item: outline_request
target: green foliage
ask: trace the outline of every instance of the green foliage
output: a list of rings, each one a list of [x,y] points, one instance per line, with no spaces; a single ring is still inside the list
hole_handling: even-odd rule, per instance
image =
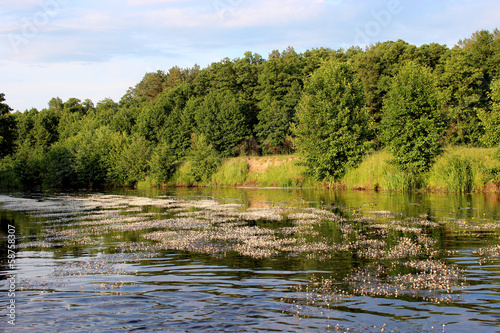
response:
[[[221,161],[215,149],[206,139],[203,135],[193,135],[193,143],[187,159],[190,163],[190,169],[188,174],[193,183],[200,184],[207,184],[212,176],[217,170],[221,163]]]
[[[295,116],[295,110],[302,95],[304,76],[303,71],[305,64],[303,59],[295,52],[293,48],[289,48],[281,53],[275,50],[271,53],[268,61],[264,63],[258,79],[259,87],[257,94],[259,101],[257,105],[261,109],[257,116],[258,120],[254,130],[261,146],[265,153],[270,153],[281,152],[285,143],[286,138],[291,134],[290,126]]]
[[[378,125],[382,119],[381,111],[384,98],[391,86],[392,78],[398,73],[402,63],[414,59],[416,50],[416,47],[401,40],[395,41],[380,42],[369,47],[366,51],[357,54],[354,59],[354,63],[358,73],[363,83],[364,90],[366,97],[366,104],[371,123],[371,129],[375,134],[378,130]]]
[[[397,168],[394,164],[390,163],[391,159],[391,154],[385,149],[384,149],[365,156],[362,161],[356,168],[350,169],[342,179],[342,183],[349,189],[387,190],[396,191],[409,191],[417,189],[423,184],[421,178],[415,175],[404,172]]]
[[[443,168],[439,172],[442,177],[442,181],[446,184],[446,190],[453,192],[459,192],[470,193],[473,189],[473,173],[471,161],[467,159],[456,156],[453,156],[446,160]]]
[[[149,172],[149,164],[151,151],[149,141],[137,134],[131,136],[127,136],[123,134],[109,132],[105,134],[110,136],[110,145],[108,155],[104,157],[104,162],[108,170],[108,181],[117,184],[130,186],[136,184],[140,181],[145,179]]]
[[[11,113],[12,110],[7,104],[3,103],[5,101],[4,94],[0,92],[0,159],[14,152],[14,144],[16,140],[16,124],[14,116]]]
[[[426,178],[427,186],[432,189],[446,190],[452,192],[464,192],[466,193],[483,190],[486,183],[495,179],[495,170],[499,170],[500,162],[495,158],[494,149],[482,148],[475,148],[453,147],[446,150],[444,154],[437,159]]]
[[[481,85],[484,79],[484,75],[480,69],[472,65],[471,54],[464,50],[460,49],[453,49],[442,58],[442,66],[437,72],[441,89],[443,91],[444,109],[449,122],[449,126],[446,134],[447,140],[450,144],[456,144],[477,145],[480,141],[482,134],[482,128],[476,110],[481,107],[481,96],[482,94]]]
[[[384,187],[401,190],[424,184],[427,179],[419,174],[429,168],[443,141],[449,144],[493,147],[500,144],[499,88],[500,66],[500,32],[481,30],[451,49],[433,42],[417,47],[400,40],[377,43],[363,50],[359,47],[335,50],[320,48],[298,53],[290,47],[283,51],[272,51],[267,59],[248,51],[242,58],[223,59],[203,69],[198,66],[183,69],[175,66],[169,70],[149,73],[134,87],[129,89],[118,103],[106,98],[95,105],[90,99],[69,98],[65,103],[58,97],[49,100],[47,109],[12,113],[5,101],[4,95],[0,93],[0,186],[47,186],[64,187],[145,185],[170,183],[180,176],[185,184],[201,183],[209,184],[217,156],[284,154],[293,153],[297,147],[304,156],[305,167],[314,179],[336,181],[349,171],[344,181],[364,187]],[[253,172],[232,164],[224,165],[212,181],[225,184],[224,176],[236,184],[246,177],[246,181],[287,186],[305,182],[301,175],[295,175],[296,166],[273,167],[256,178]],[[371,175],[353,169],[365,150],[375,153],[370,169],[377,174],[373,183],[367,183]],[[391,148],[398,166],[385,163],[379,167],[374,163],[382,141]],[[197,155],[200,145],[211,152],[208,156]]]
[[[176,170],[177,162],[176,153],[174,149],[172,149],[170,145],[165,142],[162,142],[154,149],[151,156],[150,165],[150,176],[154,184],[160,184],[168,182],[172,177]]]
[[[490,97],[492,101],[490,110],[479,110],[478,115],[484,128],[484,134],[482,138],[483,144],[488,147],[500,147],[500,79],[494,79],[491,84],[491,90]]]
[[[47,154],[45,160],[45,165],[47,169],[47,175],[45,182],[49,187],[64,188],[76,188],[81,185],[78,181],[78,175],[75,169],[75,157],[74,152],[70,147],[59,141]]]
[[[154,102],[143,105],[142,109],[137,119],[137,132],[151,142],[156,143],[166,139],[172,139],[174,146],[179,149],[186,149],[186,139],[188,142],[191,134],[192,121],[189,119],[183,119],[183,112],[192,94],[192,86],[186,83],[180,85],[176,88],[161,93]],[[186,127],[190,127],[188,133],[186,133]]]
[[[108,183],[109,164],[107,159],[111,152],[112,134],[108,127],[100,127],[99,129],[79,133],[78,135],[68,139],[67,144],[74,153],[74,168],[81,186],[88,187],[93,187],[106,184]]]
[[[201,103],[195,111],[194,119],[196,120],[196,133],[210,144],[222,157],[233,156],[236,154],[238,145],[248,139],[250,135],[248,109],[248,104],[229,91],[213,91],[206,95]]]
[[[36,188],[42,186],[44,175],[44,152],[40,149],[31,147],[28,142],[24,142],[18,149],[14,157],[15,157],[12,166],[17,179],[22,186],[26,188]]]
[[[383,140],[389,148],[396,164],[400,169],[410,174],[417,174],[429,170],[435,157],[441,152],[442,142],[441,138],[444,128],[443,117],[440,110],[440,100],[437,91],[435,77],[428,68],[420,66],[412,61],[403,66],[398,75],[393,79],[391,87],[384,101],[382,127]]]
[[[308,172],[314,179],[320,180],[328,178],[339,179],[349,167],[354,166],[361,158],[364,152],[363,143],[367,119],[363,109],[364,103],[364,96],[361,81],[357,76],[352,65],[335,61],[328,61],[314,73],[306,84],[304,95],[299,106],[297,114],[298,123],[295,128],[296,140],[296,145],[299,151],[304,156]]]
[[[12,154],[0,159],[0,188],[20,188],[22,185],[14,170],[14,164],[15,160]]]

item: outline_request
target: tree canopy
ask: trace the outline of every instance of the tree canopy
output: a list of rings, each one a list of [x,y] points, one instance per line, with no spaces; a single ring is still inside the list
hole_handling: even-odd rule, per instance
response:
[[[402,40],[380,42],[365,48],[338,49],[320,48],[297,52],[293,47],[271,51],[267,58],[249,51],[240,58],[225,58],[206,67],[181,68],[174,66],[169,69],[146,73],[141,81],[127,90],[119,101],[104,99],[95,103],[90,100],[52,98],[43,110],[32,109],[14,113],[6,103],[4,94],[0,92],[0,186],[37,186],[76,187],[133,185],[147,177],[159,182],[168,181],[179,164],[186,161],[194,165],[215,166],[218,158],[254,154],[288,154],[298,152],[304,156],[310,175],[317,179],[339,179],[347,169],[356,165],[366,150],[389,148],[400,168],[409,172],[422,172],[428,169],[443,145],[498,147],[500,138],[499,93],[500,44],[499,31],[477,31],[450,48],[436,43],[414,46]],[[207,177],[193,174],[198,180]]]

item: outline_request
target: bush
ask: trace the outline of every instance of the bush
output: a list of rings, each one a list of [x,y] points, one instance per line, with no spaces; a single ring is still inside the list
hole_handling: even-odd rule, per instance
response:
[[[200,184],[207,184],[212,176],[217,170],[221,163],[221,161],[212,145],[207,142],[206,138],[202,135],[193,135],[193,141],[191,149],[187,159],[192,164],[188,174],[193,183]]]
[[[159,185],[169,181],[175,173],[177,164],[177,159],[175,153],[167,143],[162,142],[154,149],[151,155],[150,166],[150,174],[152,183]]]

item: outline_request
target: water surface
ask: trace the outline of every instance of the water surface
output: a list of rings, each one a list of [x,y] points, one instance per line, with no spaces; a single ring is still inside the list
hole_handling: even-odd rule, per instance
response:
[[[134,190],[100,193],[78,193],[10,194],[0,195],[1,241],[0,291],[2,295],[0,327],[13,332],[134,332],[346,332],[498,332],[500,325],[500,204],[496,195],[407,194],[347,191],[343,192],[290,189],[177,189],[145,192]],[[16,327],[8,324],[8,279],[12,275],[16,276]],[[8,225],[15,226],[17,248],[15,268],[8,265]]]

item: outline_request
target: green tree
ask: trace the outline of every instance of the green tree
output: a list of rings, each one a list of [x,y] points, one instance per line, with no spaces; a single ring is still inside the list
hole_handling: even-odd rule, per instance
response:
[[[35,140],[34,144],[42,149],[42,151],[46,152],[50,149],[51,145],[58,141],[59,135],[58,131],[59,121],[59,117],[55,111],[50,109],[46,110],[43,110],[37,114],[34,120],[33,127],[31,131],[31,134]]]
[[[248,103],[245,103],[240,97],[235,95],[230,91],[215,90],[209,93],[198,107],[194,116],[196,123],[196,133],[204,137],[207,141],[218,152],[224,157],[233,156],[237,153],[237,147],[242,143],[249,138],[250,135]]]
[[[192,141],[192,145],[189,153],[187,159],[191,164],[191,168],[189,174],[190,179],[199,184],[206,184],[217,170],[221,163],[221,161],[217,152],[212,145],[206,139],[203,134],[199,135],[193,134]]]
[[[259,88],[257,94],[259,102],[257,104],[260,110],[257,116],[258,122],[254,129],[256,136],[261,147],[265,153],[278,153],[284,150],[287,138],[291,135],[290,125],[293,121],[295,117],[295,110],[302,95],[305,76],[303,71],[305,64],[304,60],[301,56],[297,54],[293,48],[289,48],[281,53],[276,50],[271,53],[268,60],[262,65],[262,69],[259,76]]]
[[[137,132],[155,144],[165,139],[166,132],[172,133],[171,129],[168,128],[169,125],[176,127],[178,124],[168,124],[170,116],[174,113],[178,115],[179,111],[183,109],[192,94],[192,86],[186,82],[173,89],[165,91],[158,96],[154,102],[144,105],[140,113],[137,118]],[[176,129],[174,128],[174,133]]]
[[[133,88],[129,88],[128,93],[132,98],[136,98],[141,101],[145,100],[149,101],[153,100],[164,90],[167,79],[167,75],[163,70],[159,70],[155,72],[146,73],[142,80]]]
[[[74,157],[75,171],[77,175],[80,186],[88,187],[92,187],[104,185],[108,183],[109,165],[109,158],[112,146],[113,138],[113,134],[106,125],[96,129],[83,131],[72,137],[67,140],[67,145],[74,153]]]
[[[169,181],[175,172],[177,163],[176,152],[166,142],[162,142],[156,146],[152,152],[150,162],[151,177],[154,184],[160,184]]]
[[[376,139],[381,118],[383,100],[390,88],[392,78],[398,73],[402,63],[406,61],[411,60],[415,57],[416,47],[402,40],[381,42],[371,46],[364,52],[357,53],[354,59],[354,63],[358,74],[362,80],[366,98],[366,104],[371,122],[370,127]]]
[[[17,132],[16,125],[15,117],[11,113],[12,110],[7,104],[3,103],[5,100],[4,94],[0,92],[0,159],[8,155],[13,154],[14,150]]]
[[[64,188],[77,188],[81,185],[78,180],[78,175],[75,169],[75,153],[73,147],[68,147],[66,142],[57,142],[45,156],[45,164],[47,171],[47,175],[45,182],[49,187]]]
[[[483,129],[477,113],[478,109],[484,107],[482,100],[484,76],[483,71],[473,65],[472,54],[460,48],[456,48],[449,51],[442,59],[442,63],[436,71],[440,88],[443,92],[444,103],[443,107],[446,113],[448,120],[449,126],[446,137],[447,141],[452,144],[473,145],[478,145],[483,134]]]
[[[64,104],[61,98],[57,97],[55,97],[50,100],[48,104],[50,109],[56,112],[56,113],[60,113],[62,112],[64,108]]]
[[[490,97],[492,101],[490,110],[483,110],[479,111],[478,115],[481,120],[485,130],[485,133],[482,139],[482,141],[486,146],[491,147],[496,147],[500,145],[500,79],[494,79],[491,84],[491,90]]]
[[[297,137],[295,143],[299,151],[304,157],[309,174],[318,180],[329,179],[336,180],[343,176],[347,168],[354,166],[360,160],[364,153],[365,128],[367,123],[367,118],[363,108],[365,102],[362,84],[355,72],[353,66],[347,63],[334,60],[326,62],[310,77],[306,84],[304,94],[298,107],[297,116],[297,124],[294,130]]]
[[[149,172],[149,163],[151,152],[151,145],[146,139],[138,134],[128,136],[123,133],[115,133],[110,133],[110,142],[108,155],[103,157],[106,161],[108,181],[119,186],[128,185],[126,186],[134,185],[138,182],[145,179]]]
[[[395,161],[400,169],[411,174],[418,174],[429,169],[435,157],[441,152],[442,140],[444,125],[436,79],[430,69],[419,65],[414,62],[409,62],[402,67],[399,73],[392,81],[391,88],[384,101],[382,127],[382,137],[392,153]]]

